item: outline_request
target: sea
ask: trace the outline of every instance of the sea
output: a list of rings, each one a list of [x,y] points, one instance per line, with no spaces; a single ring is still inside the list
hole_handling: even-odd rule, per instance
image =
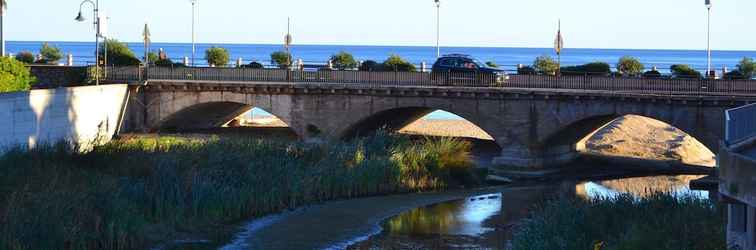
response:
[[[608,49],[564,48],[561,55],[562,65],[577,65],[592,62],[606,62],[613,66],[622,56],[632,56],[638,58],[648,69],[655,67],[662,73],[668,72],[672,64],[687,64],[700,71],[705,71],[707,66],[707,54],[705,50],[630,49]],[[359,61],[373,60],[381,62],[391,55],[398,55],[417,66],[424,62],[430,67],[436,60],[436,46],[377,46],[355,45],[294,45],[289,47],[293,57],[309,64],[325,64],[332,55],[342,51],[350,53]],[[509,71],[516,71],[518,65],[531,65],[536,57],[545,55],[556,59],[557,56],[553,48],[516,48],[494,47],[441,47],[442,54],[466,54],[474,57],[483,62],[493,61],[503,69]],[[195,65],[203,66],[208,64],[204,59],[204,51],[214,46],[226,48],[230,53],[232,64],[240,57],[243,63],[257,62],[271,66],[270,53],[284,49],[282,45],[270,44],[223,44],[197,43],[196,48]],[[94,65],[95,42],[62,42],[50,41],[50,45],[58,47],[63,53],[73,55],[75,65]],[[756,58],[756,51],[713,50],[712,55],[712,66],[719,71],[725,68],[732,70],[743,57]],[[182,62],[185,57],[192,58],[192,43],[151,43],[149,50],[155,53],[162,49],[174,62]],[[11,54],[27,51],[37,54],[44,41],[8,41],[6,44],[7,52]],[[433,119],[462,119],[457,116],[444,112],[435,112],[426,118]],[[144,43],[126,43],[141,59],[145,50]],[[251,114],[267,115],[263,110],[254,109]]]

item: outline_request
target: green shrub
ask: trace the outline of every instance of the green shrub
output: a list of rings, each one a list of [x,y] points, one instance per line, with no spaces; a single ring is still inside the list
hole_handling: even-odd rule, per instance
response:
[[[595,62],[586,64],[582,65],[563,67],[561,70],[561,74],[566,75],[589,75],[608,76],[611,72],[611,67],[608,63],[602,62]]]
[[[7,57],[0,57],[0,92],[6,92],[25,91],[30,89],[35,80],[33,76],[31,76],[30,70],[25,65],[25,64],[13,58]]]
[[[156,64],[160,59],[158,54],[153,52],[148,52],[148,56],[147,54],[149,60],[148,60],[150,64]]]
[[[155,61],[154,62],[153,64],[158,67],[169,67],[178,68],[185,67],[187,66],[182,63],[173,62],[171,59],[168,58],[164,58],[166,59],[159,59]]]
[[[225,67],[228,63],[230,59],[230,55],[228,51],[224,48],[218,47],[213,46],[205,51],[205,58],[207,61],[211,66],[220,67]]]
[[[246,65],[242,65],[242,68],[261,69],[265,68],[263,67],[265,66],[258,62],[252,62]]]
[[[414,72],[416,71],[416,67],[412,64],[397,55],[392,55],[383,62],[383,68],[386,70],[392,71],[407,72]]]
[[[330,59],[334,68],[339,70],[352,69],[356,68],[358,65],[357,61],[356,61],[352,55],[346,52],[342,51],[330,57]]]
[[[699,72],[690,67],[689,65],[676,64],[671,66],[671,71],[673,75],[674,76],[680,78],[702,78],[702,74]]]
[[[325,201],[394,193],[444,188],[452,181],[445,178],[463,178],[470,165],[469,143],[454,139],[414,142],[407,138],[378,134],[348,142],[330,142],[316,145],[303,143],[234,138],[216,138],[197,140],[165,137],[115,141],[86,153],[76,153],[66,144],[42,145],[32,150],[13,148],[0,158],[0,235],[0,249],[144,249],[175,240],[180,235],[192,235],[253,218]]]
[[[746,77],[738,70],[735,70],[728,72],[723,76],[725,78],[723,79],[735,80],[739,80],[746,79]]]
[[[557,71],[559,68],[559,64],[555,60],[548,56],[540,56],[535,59],[533,66],[538,73],[542,74],[551,75],[555,75]]]
[[[15,59],[26,64],[32,64],[35,62],[35,58],[33,54],[31,52],[25,51],[21,51],[23,52],[19,52],[15,57]]]
[[[381,71],[382,69],[382,65],[379,63],[375,61],[371,60],[367,60],[362,63],[359,68],[360,71]]]
[[[619,72],[626,76],[638,76],[642,74],[645,67],[640,61],[640,60],[634,57],[626,56],[622,56],[619,60],[616,66]]]
[[[599,249],[662,249],[723,250],[727,249],[725,230],[725,212],[722,206],[710,200],[693,196],[680,196],[673,193],[655,193],[638,199],[627,193],[616,197],[603,197],[587,200],[580,198],[562,198],[550,201],[533,211],[515,230],[512,242],[512,250],[549,250],[553,249],[570,250],[595,249],[597,243],[604,245]]]
[[[120,42],[115,39],[107,39],[102,43],[104,43],[103,48],[100,52],[100,60],[104,60],[104,56],[107,55],[107,64],[113,66],[137,66],[141,64],[141,61],[137,57],[133,51],[124,43]]]
[[[55,46],[51,46],[46,42],[45,42],[40,49],[39,55],[40,53],[41,59],[37,62],[39,63],[52,64],[56,64],[63,56],[61,52],[60,53],[60,49]]]
[[[273,52],[271,55],[271,60],[282,69],[287,69],[292,65],[291,58],[291,54],[287,52],[283,51],[276,51],[278,52]]]
[[[737,71],[741,73],[743,77],[749,79],[753,78],[754,74],[755,71],[756,73],[756,62],[751,58],[743,58],[736,67],[737,67]]]
[[[536,69],[530,66],[524,66],[517,69],[517,73],[521,75],[536,75],[537,73]]]
[[[486,64],[486,66],[493,68],[499,68],[499,66],[496,62],[492,61],[488,61],[484,64]]]
[[[655,70],[652,70],[644,72],[642,76],[646,78],[658,78],[662,77],[662,75],[659,71]]]

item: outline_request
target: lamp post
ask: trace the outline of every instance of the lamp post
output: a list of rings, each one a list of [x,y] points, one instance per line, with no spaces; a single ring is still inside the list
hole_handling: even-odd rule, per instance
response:
[[[6,54],[6,50],[4,32],[4,21],[3,19],[7,8],[7,4],[6,0],[0,0],[0,56],[5,56]]]
[[[199,0],[191,0],[192,8],[192,55],[191,66],[193,67],[195,66],[196,50],[196,41],[195,24],[196,23],[195,18],[197,1]]]
[[[84,4],[88,3],[93,5],[94,24],[95,30],[95,41],[96,45],[95,58],[96,61],[95,78],[96,85],[99,85],[100,75],[99,48],[100,28],[99,5],[99,0],[95,0],[95,2],[89,0],[85,0],[80,3],[80,9],[78,14],[75,20],[81,22],[86,20],[83,15],[82,11]]]
[[[707,69],[706,74],[707,78],[711,77],[712,68],[711,49],[711,25],[710,27],[711,21],[711,9],[712,7],[711,0],[705,0],[705,4],[707,8]]]
[[[437,51],[437,58],[440,58],[440,16],[440,0],[435,0],[435,2],[437,10],[437,47],[436,45]]]

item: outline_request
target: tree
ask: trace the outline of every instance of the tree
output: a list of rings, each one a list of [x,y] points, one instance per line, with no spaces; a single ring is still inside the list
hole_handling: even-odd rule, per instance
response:
[[[258,62],[252,62],[246,65],[242,65],[241,67],[243,68],[258,69],[264,69],[264,65]]]
[[[152,52],[148,52],[147,58],[149,63],[154,65],[158,61],[160,60],[159,55],[156,53]]]
[[[645,67],[640,61],[640,60],[634,57],[626,56],[622,56],[619,60],[616,66],[618,71],[623,75],[628,76],[637,76],[642,74]]]
[[[540,56],[535,59],[533,66],[539,74],[555,75],[559,67],[558,63],[552,58],[548,56]]]
[[[222,67],[226,66],[228,63],[230,57],[229,53],[225,48],[217,47],[214,46],[206,50],[205,55],[207,61],[211,66]]]
[[[751,58],[743,58],[736,67],[737,67],[737,70],[742,76],[743,77],[747,79],[752,79],[754,75],[754,72],[756,72],[756,62]]]
[[[383,68],[387,70],[393,71],[408,72],[414,72],[416,71],[416,67],[399,56],[397,55],[391,55],[387,60],[383,62]]]
[[[15,56],[15,59],[21,62],[28,64],[33,64],[35,60],[35,59],[34,55],[30,52],[26,51],[22,51]]]
[[[40,49],[39,55],[40,53],[41,57],[42,58],[38,61],[39,63],[54,64],[56,63],[63,57],[61,51],[60,53],[60,49],[54,46],[50,46],[47,42],[45,42]]]
[[[570,66],[561,68],[561,74],[566,75],[595,75],[606,76],[611,74],[611,67],[608,63],[602,62],[594,62],[590,63],[576,66]]]
[[[0,92],[12,92],[29,90],[36,79],[31,75],[30,70],[26,67],[24,63],[9,57],[0,57]]]
[[[99,58],[104,61],[104,56],[107,55],[107,65],[118,66],[136,66],[141,64],[141,61],[137,57],[133,51],[124,43],[120,42],[115,39],[107,39],[103,42],[105,49],[100,51]]]
[[[287,52],[283,51],[276,51],[278,52],[273,52],[271,55],[271,60],[281,68],[286,69],[290,67],[292,63],[291,60],[291,54]]]
[[[682,78],[701,78],[702,74],[689,66],[690,65],[676,64],[670,67],[671,71],[675,77]]]
[[[330,59],[333,65],[333,67],[339,70],[352,69],[357,67],[358,65],[353,56],[346,52],[342,51],[334,55],[332,55]]]

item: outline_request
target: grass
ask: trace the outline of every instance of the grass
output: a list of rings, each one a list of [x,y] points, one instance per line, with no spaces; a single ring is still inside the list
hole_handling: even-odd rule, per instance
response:
[[[213,139],[199,140],[175,138],[146,138],[112,142],[87,153],[77,153],[64,143],[39,147],[30,151],[12,147],[0,159],[0,249],[144,249],[193,232],[211,231],[215,228],[305,205],[337,199],[442,188],[471,181],[469,143],[453,139],[411,141],[407,138],[380,134],[350,142],[334,142],[315,145],[246,139]]]
[[[710,200],[692,196],[681,196],[669,193],[655,193],[641,198],[636,198],[628,194],[615,197],[605,197],[588,200],[577,198],[562,198],[547,202],[538,209],[516,229],[512,243],[513,249],[541,250],[604,249],[619,250],[642,249],[674,249],[705,250],[727,249],[725,233],[725,208]]]

